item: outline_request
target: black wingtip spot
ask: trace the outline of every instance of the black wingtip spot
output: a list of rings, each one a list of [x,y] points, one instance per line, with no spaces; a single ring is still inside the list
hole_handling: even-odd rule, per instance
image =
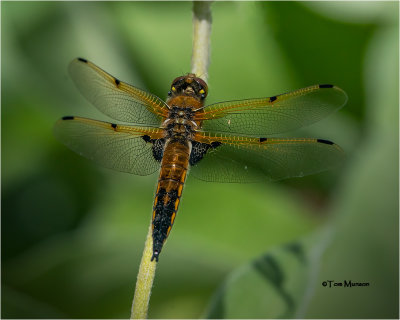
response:
[[[78,60],[82,62],[87,63],[88,61],[86,59],[82,58],[79,57]]]
[[[270,96],[269,102],[273,102],[273,101],[277,100],[277,97],[275,96],[271,97]]]
[[[114,130],[115,129],[117,128],[117,124],[112,123],[111,126]]]
[[[333,85],[329,84],[323,84],[318,86],[320,87],[318,88],[333,88]]]
[[[66,116],[62,117],[62,120],[73,120],[74,118],[74,116]]]
[[[120,82],[120,79],[119,81],[116,77],[114,80],[116,85],[119,86]]]
[[[317,139],[317,142],[330,145],[333,145],[334,143],[328,140],[321,139]]]
[[[261,143],[267,141],[267,138],[259,138],[259,142]]]

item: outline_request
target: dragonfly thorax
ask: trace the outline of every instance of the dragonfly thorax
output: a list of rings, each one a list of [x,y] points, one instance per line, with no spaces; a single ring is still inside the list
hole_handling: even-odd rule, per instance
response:
[[[182,108],[175,106],[171,108],[168,118],[163,122],[163,126],[169,133],[171,137],[174,133],[181,134],[185,132],[189,135],[193,133],[193,131],[197,128],[197,124],[192,120],[194,112],[191,108]]]
[[[168,119],[164,121],[163,126],[165,129],[167,138],[171,138],[176,137],[176,138],[185,139],[191,140],[194,134],[194,132],[197,126],[195,122],[182,118],[178,118],[174,119]]]
[[[169,113],[168,118],[173,119],[178,119],[180,118],[188,120],[192,120],[193,118],[194,113],[192,109],[193,108],[182,107],[176,106],[172,106],[172,107]]]

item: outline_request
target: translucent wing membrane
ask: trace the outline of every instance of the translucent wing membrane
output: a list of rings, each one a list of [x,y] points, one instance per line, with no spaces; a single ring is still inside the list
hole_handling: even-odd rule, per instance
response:
[[[202,130],[217,133],[223,133],[240,134],[248,136],[263,136],[280,133],[293,130],[311,124],[320,120],[329,114],[342,107],[347,102],[347,95],[343,90],[335,86],[329,85],[315,85],[289,93],[266,98],[231,101],[213,104],[205,108],[204,113],[196,115],[195,120],[204,120]]]
[[[340,147],[329,141],[317,139],[290,139],[262,138],[228,137],[203,137],[202,143],[221,142],[217,147],[209,149],[206,156],[191,168],[190,174],[201,180],[216,182],[253,182],[269,180],[279,180],[292,177],[299,177],[327,170],[337,166],[344,159],[344,154]]]
[[[55,136],[68,147],[79,154],[98,163],[99,165],[122,172],[126,172],[138,175],[148,175],[158,170],[161,164],[153,158],[152,145],[149,139],[162,137],[162,131],[155,128],[145,128],[139,127],[118,125],[100,121],[77,117],[65,117],[57,122],[54,129]]]
[[[112,118],[124,122],[160,126],[163,117],[167,115],[168,111],[167,105],[158,97],[122,82],[107,73],[92,63],[84,59],[78,58],[69,63],[69,72],[77,87],[85,97],[90,102],[103,113]]]

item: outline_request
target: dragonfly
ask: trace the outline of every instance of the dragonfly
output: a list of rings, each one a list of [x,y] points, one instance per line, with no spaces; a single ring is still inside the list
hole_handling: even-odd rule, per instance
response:
[[[55,136],[70,149],[104,167],[141,176],[150,175],[158,170],[159,176],[153,205],[152,218],[153,260],[158,261],[160,253],[174,223],[187,174],[204,181],[234,183],[272,181],[318,173],[335,167],[344,159],[344,153],[338,145],[328,140],[312,138],[280,138],[271,136],[300,128],[318,121],[344,106],[347,100],[347,94],[335,85],[314,85],[288,93],[268,97],[221,102],[205,106],[205,100],[208,94],[208,87],[205,81],[191,73],[178,77],[172,81],[166,102],[152,94],[123,82],[107,73],[91,62],[82,58],[76,58],[69,64],[69,73],[79,91],[102,113],[120,123],[100,121],[76,116],[66,116],[57,121],[54,130]]]

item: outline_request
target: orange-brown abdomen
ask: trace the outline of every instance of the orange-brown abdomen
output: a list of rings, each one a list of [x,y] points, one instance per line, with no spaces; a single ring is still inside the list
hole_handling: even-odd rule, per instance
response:
[[[191,143],[186,140],[171,138],[166,143],[162,160],[158,184],[153,207],[153,256],[158,262],[158,257],[165,241],[168,236],[174,222],[183,188],[189,163]]]

